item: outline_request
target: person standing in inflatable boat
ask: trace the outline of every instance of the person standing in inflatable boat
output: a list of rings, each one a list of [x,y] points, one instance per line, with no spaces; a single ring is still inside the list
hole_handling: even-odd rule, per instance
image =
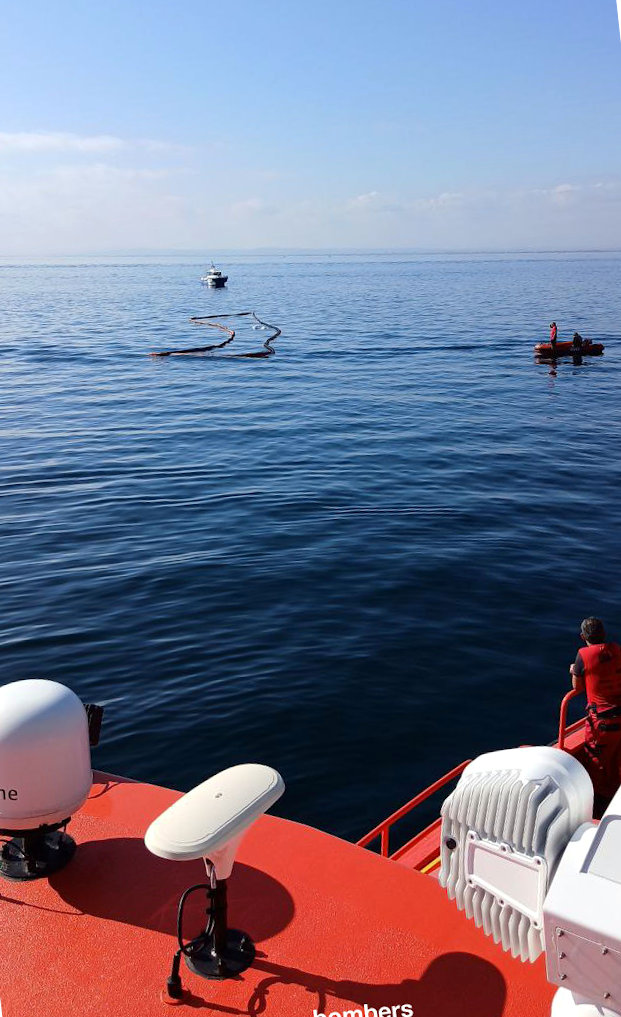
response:
[[[552,349],[553,354],[556,350],[557,334],[557,327],[556,322],[553,321],[550,325],[550,342]]]
[[[575,661],[570,667],[573,688],[578,691],[586,691],[587,708],[583,762],[592,780],[596,797],[596,806],[607,803],[621,784],[621,646],[614,642],[607,641],[603,623],[599,618],[587,617],[581,624],[580,635],[586,646],[578,651]]]

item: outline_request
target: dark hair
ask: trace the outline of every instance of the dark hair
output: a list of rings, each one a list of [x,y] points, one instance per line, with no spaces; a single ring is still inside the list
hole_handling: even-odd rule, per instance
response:
[[[556,322],[552,321],[554,322],[550,323],[550,327],[556,326]]]
[[[584,639],[591,643],[599,643],[605,641],[605,631],[603,623],[599,618],[591,616],[583,620],[581,624],[580,632]]]

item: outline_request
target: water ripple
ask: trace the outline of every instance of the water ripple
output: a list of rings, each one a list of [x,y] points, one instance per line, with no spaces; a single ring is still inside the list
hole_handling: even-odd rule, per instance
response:
[[[620,256],[393,256],[240,256],[225,263],[230,280],[226,291],[208,291],[197,283],[202,267],[182,260],[1,267],[0,278],[6,315],[2,350],[3,398],[0,408],[3,680],[42,674],[70,683],[83,698],[109,704],[97,766],[184,788],[243,758],[278,765],[289,784],[281,812],[354,837],[459,759],[490,747],[551,738],[581,615],[601,612],[618,631],[621,407],[619,399]],[[267,361],[182,358],[152,362],[149,350],[195,344],[191,315],[227,315],[251,305],[283,328],[277,355]],[[605,357],[583,364],[535,365],[531,350],[552,318],[606,344]],[[249,328],[249,350],[262,334]]]

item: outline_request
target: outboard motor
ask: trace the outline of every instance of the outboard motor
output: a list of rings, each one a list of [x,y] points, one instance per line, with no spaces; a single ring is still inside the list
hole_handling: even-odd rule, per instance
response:
[[[587,772],[575,758],[561,750],[548,747],[527,747],[485,754],[466,767],[459,782],[442,807],[441,884],[464,913],[513,956],[532,962],[544,951],[548,981],[559,986],[552,1005],[551,1017],[621,1017],[621,790],[617,792],[599,824],[592,820],[593,788]]]
[[[281,797],[285,788],[283,779],[276,770],[261,764],[242,764],[227,769],[208,779],[179,799],[151,824],[145,835],[145,844],[152,853],[163,858],[179,861],[203,859],[209,882],[194,885],[184,892],[179,903],[177,922],[178,949],[174,956],[172,968],[163,997],[165,1002],[181,1000],[183,993],[179,971],[182,955],[191,970],[205,978],[222,979],[236,976],[251,964],[255,957],[254,944],[247,934],[227,927],[227,881],[231,874],[238,846],[249,827]],[[206,892],[208,921],[205,930],[190,942],[183,942],[183,914],[186,901],[191,894],[200,891]]]
[[[0,688],[0,836],[6,839],[0,853],[0,875],[11,880],[30,880],[47,876],[66,865],[75,852],[75,841],[63,831],[73,814],[84,804],[92,785],[92,775],[87,714],[81,701],[71,690],[56,682],[39,679],[30,679],[7,684]]]

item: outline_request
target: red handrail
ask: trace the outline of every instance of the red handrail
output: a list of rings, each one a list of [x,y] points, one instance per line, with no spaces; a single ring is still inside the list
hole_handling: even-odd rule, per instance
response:
[[[365,847],[378,836],[380,837],[380,854],[384,857],[390,857],[389,849],[390,831],[393,825],[441,788],[460,775],[471,760],[466,760],[425,789],[384,820],[357,842],[358,846]],[[558,748],[563,749],[568,735],[579,729],[584,722],[584,717],[567,727],[567,710],[570,701],[581,693],[577,690],[572,689],[564,697],[561,703],[559,719]],[[395,857],[404,852],[427,831],[423,830],[405,845],[395,852]]]
[[[380,835],[380,854],[384,857],[389,857],[389,835],[390,829],[395,823],[452,780],[460,775],[471,760],[466,760],[432,784],[384,820],[357,842],[358,846],[365,847],[376,837]]]
[[[577,696],[581,694],[579,690],[571,689],[564,697],[561,703],[559,719],[558,748],[564,750],[566,736],[571,730],[575,730],[583,723],[583,719],[572,725],[568,728],[566,722],[569,702]]]

